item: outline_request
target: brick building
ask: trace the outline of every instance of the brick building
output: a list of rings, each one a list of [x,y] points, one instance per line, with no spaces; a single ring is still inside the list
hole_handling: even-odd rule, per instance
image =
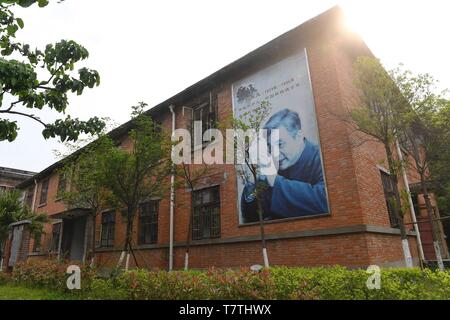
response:
[[[358,103],[357,92],[353,85],[352,64],[358,56],[372,54],[360,37],[347,30],[343,25],[342,13],[339,8],[332,8],[253,51],[149,110],[148,113],[170,130],[174,118],[176,128],[190,128],[193,120],[221,121],[233,113],[233,84],[292,56],[302,55],[307,67],[307,78],[303,79],[311,89],[318,133],[316,142],[320,146],[328,207],[326,214],[310,215],[267,221],[265,225],[268,253],[271,265],[310,266],[339,264],[351,267],[362,267],[374,264],[385,266],[403,265],[404,261],[399,230],[386,203],[389,196],[389,186],[383,183],[389,174],[386,168],[384,148],[376,143],[369,142],[357,147],[358,138],[351,134],[351,129],[336,116]],[[29,204],[38,212],[47,212],[53,220],[46,228],[46,233],[42,238],[31,241],[29,247],[29,259],[47,258],[50,252],[74,260],[85,260],[92,233],[96,231],[98,264],[105,266],[115,265],[123,246],[125,235],[125,225],[119,212],[108,211],[97,217],[97,230],[92,230],[92,222],[85,210],[67,210],[57,195],[59,189],[65,188],[66,182],[56,171],[62,164],[58,162],[19,185],[27,195],[37,194],[36,200],[28,196]],[[233,165],[216,165],[213,171],[202,182],[203,187],[195,192],[194,199],[202,199],[197,205],[212,211],[210,219],[201,219],[192,235],[189,265],[194,268],[248,266],[262,263],[259,227],[257,223],[242,223],[239,216],[237,176]],[[170,199],[164,198],[143,204],[136,220],[133,238],[139,265],[154,268],[168,269],[169,260],[169,225]],[[175,191],[173,265],[175,269],[183,268],[184,251],[192,196],[188,190],[181,188]],[[109,134],[128,148],[130,141],[127,135],[130,125],[129,121]],[[416,235],[412,225],[408,225],[408,239],[413,258],[417,265],[419,256]],[[418,182],[417,177],[411,168],[409,175],[411,183]],[[412,221],[409,214],[405,222]]]
[[[34,172],[4,167],[0,167],[0,191],[1,191],[14,188],[15,186],[21,182],[30,178],[36,173]]]
[[[0,193],[5,191],[14,189],[18,184],[30,178],[37,173],[28,171],[10,168],[4,167],[0,167]],[[15,255],[13,258],[16,259],[16,255],[20,259],[26,260],[28,253],[28,248],[29,244],[28,240],[26,241],[22,241],[22,229],[20,236],[15,236],[21,244],[22,254]],[[4,244],[0,242],[0,271],[3,266],[4,248]],[[11,226],[12,229],[23,228],[18,226]],[[4,252],[9,251],[8,249]],[[17,235],[17,230],[15,234]],[[15,251],[20,251],[19,249]],[[24,232],[27,233],[28,231]]]

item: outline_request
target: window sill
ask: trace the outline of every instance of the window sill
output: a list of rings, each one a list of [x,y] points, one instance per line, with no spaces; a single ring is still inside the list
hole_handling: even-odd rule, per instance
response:
[[[46,201],[45,203],[40,204],[36,207],[39,208],[43,207],[47,205]]]
[[[51,251],[44,252],[40,251],[42,252],[31,252],[27,255],[30,256],[56,256],[57,254],[57,252]]]
[[[114,251],[117,249],[113,247],[115,246],[105,247],[99,246],[101,247],[96,247],[96,252],[103,252]]]
[[[141,244],[140,244],[136,247],[139,249],[146,249],[157,248],[161,246],[156,242],[155,243]]]

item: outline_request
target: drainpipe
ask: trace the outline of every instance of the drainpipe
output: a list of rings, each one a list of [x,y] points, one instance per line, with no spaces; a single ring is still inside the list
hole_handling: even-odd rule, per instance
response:
[[[35,183],[33,198],[31,208],[34,213],[35,207],[35,206],[37,195],[37,181],[38,180],[34,179],[34,185]]]
[[[61,257],[62,239],[64,230],[64,221],[65,220],[61,219],[61,224],[59,236],[58,243],[58,248],[57,259],[58,261],[62,258]]]
[[[175,179],[174,172],[172,172],[170,180],[170,206],[169,239],[169,271],[173,271],[173,243],[174,239],[173,235],[174,229],[174,182]],[[173,137],[175,129],[175,113],[173,107],[173,105],[170,105],[169,108],[172,115],[172,130],[171,132]],[[172,150],[173,152],[173,148],[172,146]]]
[[[422,243],[419,228],[417,222],[415,210],[410,191],[408,177],[405,169],[402,165],[402,175],[404,184],[408,195],[408,199],[411,212],[412,220],[415,232],[416,232],[418,248],[419,250],[420,258],[423,262],[425,260]],[[398,140],[396,140],[396,147],[398,155],[400,162],[403,162],[403,154],[402,154]]]

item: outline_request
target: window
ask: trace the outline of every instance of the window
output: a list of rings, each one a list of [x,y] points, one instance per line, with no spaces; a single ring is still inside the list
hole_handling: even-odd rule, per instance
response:
[[[40,205],[45,204],[47,200],[48,189],[49,185],[49,180],[48,178],[44,180],[43,179],[41,186],[40,201]]]
[[[421,216],[421,211],[419,203],[419,199],[418,194],[414,193],[411,193],[412,202],[413,202],[414,211],[416,216]]]
[[[219,186],[196,191],[195,191],[193,196],[194,200],[194,207],[192,231],[192,238],[196,240],[220,237],[220,191]]]
[[[63,194],[66,190],[67,184],[67,180],[66,175],[65,173],[61,173],[59,176],[58,184],[57,195],[58,198],[61,198]]]
[[[40,252],[41,248],[41,241],[42,235],[40,234],[36,234],[34,238],[33,248],[33,252]]]
[[[139,231],[138,235],[139,239],[139,244],[151,244],[157,242],[158,232],[158,219],[159,201],[150,201],[145,203],[140,206],[139,221]]]
[[[217,115],[217,96],[210,95],[209,99],[193,107],[193,112],[192,135],[193,139],[192,140],[193,146],[202,145],[202,138],[204,133],[209,129],[216,128]],[[194,133],[194,121],[201,121],[201,129],[202,137],[198,137],[196,141],[194,141],[195,136]]]
[[[102,214],[101,233],[101,244],[100,242],[101,247],[111,247],[114,245],[115,223],[115,211],[109,211],[111,212],[106,212]]]
[[[385,198],[389,216],[390,223],[392,228],[398,228],[399,226],[399,222],[396,214],[395,201],[395,196],[393,186],[393,182],[389,174],[386,173],[380,170],[381,174],[381,178],[384,191]]]
[[[58,252],[59,248],[59,242],[61,233],[61,229],[62,223],[54,223],[52,227],[52,234],[51,251],[54,252]]]
[[[27,189],[25,203],[28,207],[33,209],[32,207],[33,203],[34,193],[34,189],[35,188],[31,187]]]

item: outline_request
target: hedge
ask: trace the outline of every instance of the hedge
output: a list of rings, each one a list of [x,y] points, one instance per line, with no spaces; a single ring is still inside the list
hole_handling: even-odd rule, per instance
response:
[[[37,261],[17,265],[7,281],[11,283],[35,287],[42,287],[67,293],[81,299],[137,299],[141,300],[156,299],[292,299],[310,300],[317,299],[450,299],[450,272],[413,269],[381,269],[381,289],[367,289],[366,282],[369,275],[362,269],[350,270],[340,266],[331,267],[307,268],[274,267],[260,272],[254,272],[247,269],[232,270],[228,269],[211,269],[204,271],[151,271],[140,269],[115,274],[108,277],[102,277],[94,270],[82,265],[81,290],[69,291],[66,287],[66,270],[67,264],[57,263],[53,261]]]

